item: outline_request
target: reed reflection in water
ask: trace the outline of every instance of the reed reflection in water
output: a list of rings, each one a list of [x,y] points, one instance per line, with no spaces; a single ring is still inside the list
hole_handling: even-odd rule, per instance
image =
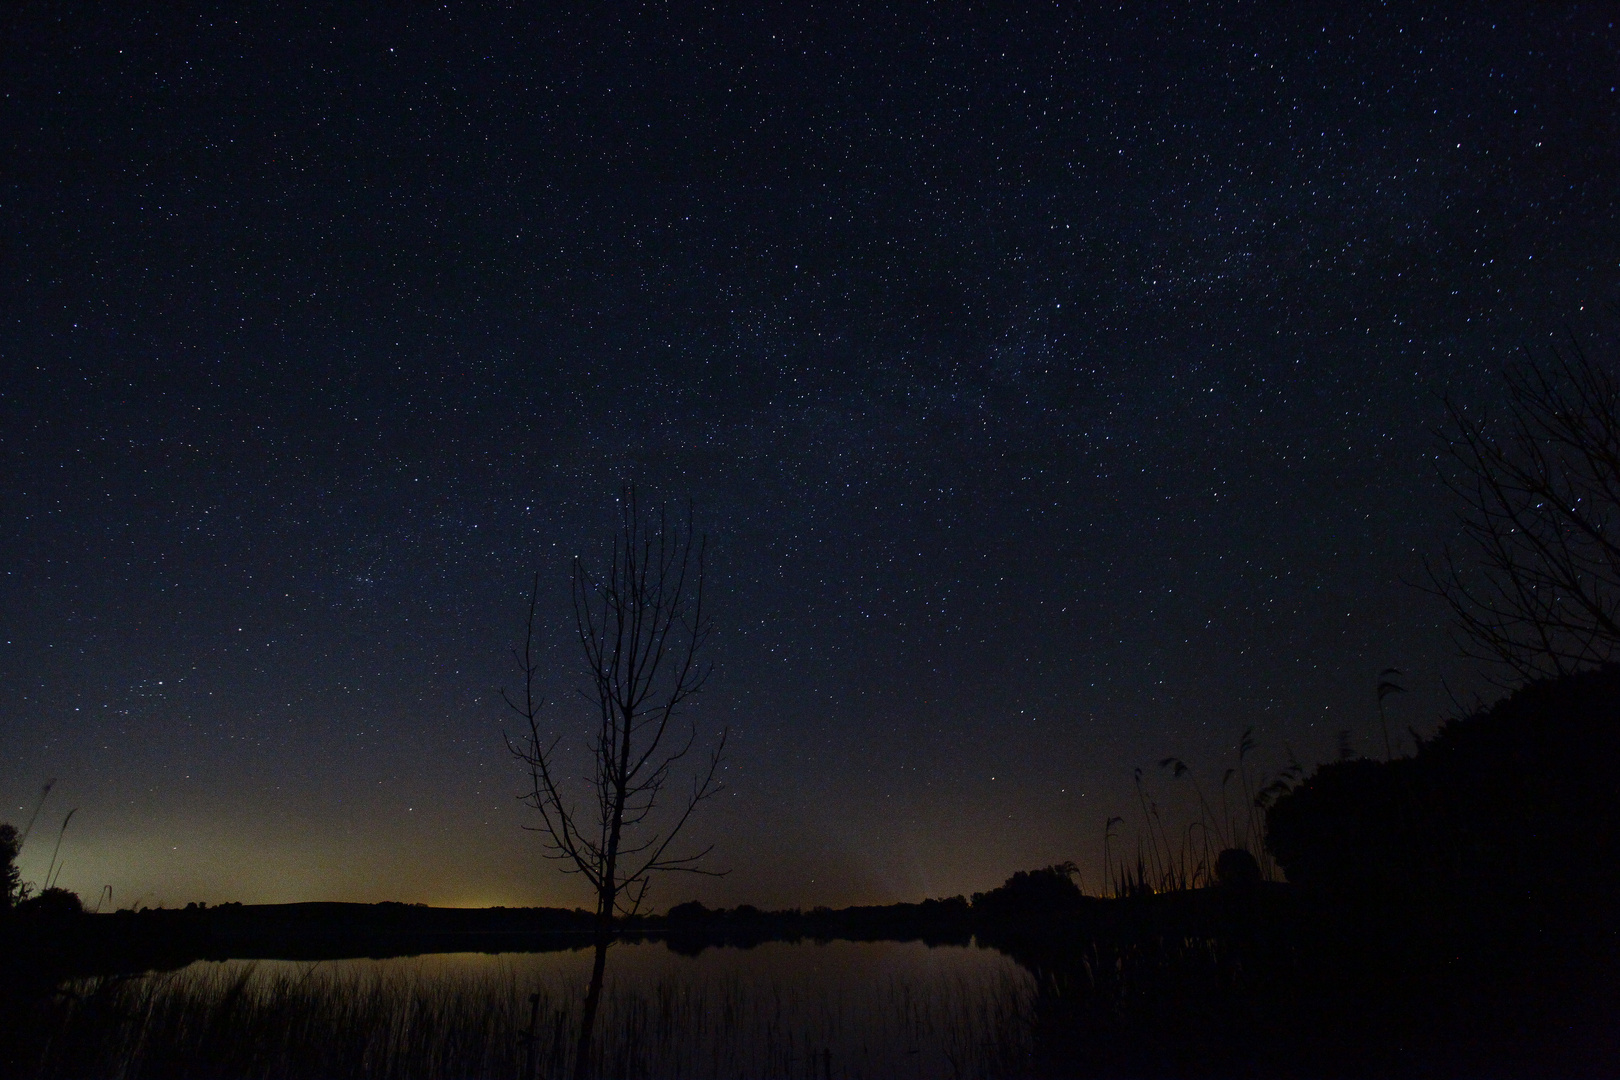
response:
[[[572,1074],[575,1033],[593,958],[589,950],[533,954],[451,954],[387,960],[198,962],[176,972],[74,982],[56,1013],[41,1076],[337,1078],[560,1077]],[[690,959],[654,943],[615,945],[610,955],[593,1074],[614,1077],[996,1077],[1020,1074],[1028,1066],[1035,987],[1029,974],[993,949],[915,944],[834,942],[709,949]]]

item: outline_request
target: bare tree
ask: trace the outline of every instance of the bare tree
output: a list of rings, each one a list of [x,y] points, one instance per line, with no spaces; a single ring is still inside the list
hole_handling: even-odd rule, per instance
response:
[[[1449,547],[1437,563],[1426,564],[1429,584],[1451,606],[1463,654],[1507,670],[1522,681],[1551,676],[1620,658],[1620,384],[1609,367],[1590,359],[1574,340],[1539,361],[1527,355],[1506,373],[1507,412],[1498,425],[1448,400],[1450,466],[1443,479],[1462,504],[1458,517],[1471,558],[1465,562]]]
[[[548,857],[589,881],[596,898],[596,959],[580,1031],[575,1076],[588,1075],[590,1042],[615,918],[639,913],[654,874],[669,871],[718,875],[700,865],[713,846],[681,855],[673,845],[696,809],[722,789],[718,773],[728,733],[725,729],[692,771],[684,766],[698,746],[698,725],[682,709],[704,686],[713,668],[699,657],[711,629],[703,605],[706,541],[693,535],[690,511],[684,532],[671,524],[663,510],[644,515],[632,486],[620,497],[621,517],[605,575],[593,575],[579,558],[574,559],[571,589],[576,632],[590,681],[581,694],[592,706],[590,794],[576,802],[562,773],[564,735],[550,731],[535,686],[538,670],[534,653],[539,576],[531,593],[524,646],[516,656],[524,679],[521,699],[501,693],[525,726],[519,741],[507,740],[510,751],[528,770],[528,789],[521,798],[540,815],[540,825],[526,826],[542,834]]]

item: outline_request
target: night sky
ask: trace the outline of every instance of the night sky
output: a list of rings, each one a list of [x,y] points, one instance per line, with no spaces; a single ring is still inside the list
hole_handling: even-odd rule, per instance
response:
[[[300,14],[291,3],[132,15],[131,6],[32,2],[0,13],[0,809],[20,827],[46,778],[60,778],[21,865],[38,882],[69,808],[61,885],[116,904],[391,899],[446,904],[588,903],[526,832],[498,689],[512,686],[530,576],[538,571],[546,687],[560,731],[589,721],[566,597],[570,557],[599,555],[622,483],[694,512],[711,539],[714,679],[695,715],[708,731],[732,727],[726,794],[692,829],[729,878],[661,882],[652,902],[883,903],[988,889],[1016,870],[1073,858],[1096,888],[1106,817],[1141,823],[1131,780],[1140,765],[1168,808],[1185,796],[1155,764],[1176,754],[1216,785],[1252,725],[1262,768],[1334,758],[1341,729],[1381,756],[1373,688],[1381,668],[1402,667],[1411,693],[1390,700],[1392,726],[1427,731],[1484,684],[1454,656],[1442,605],[1405,584],[1454,532],[1434,460],[1443,392],[1485,407],[1515,349],[1602,329],[1620,290],[1620,42],[1611,5],[988,5],[730,10],[592,3],[583,13],[387,3]]]

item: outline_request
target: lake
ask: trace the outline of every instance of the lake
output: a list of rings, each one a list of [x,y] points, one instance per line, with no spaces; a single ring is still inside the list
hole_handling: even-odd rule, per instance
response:
[[[197,962],[176,971],[75,981],[53,1014],[41,1076],[323,1078],[506,1078],[571,1076],[577,1019],[593,956],[582,949],[542,953],[457,953],[377,960]],[[596,1040],[600,1076],[669,1078],[1002,1077],[1027,1071],[1036,988],[1030,974],[1000,952],[980,947],[835,941],[824,943],[769,942],[750,948],[714,947],[686,957],[657,942],[621,943],[612,948]]]

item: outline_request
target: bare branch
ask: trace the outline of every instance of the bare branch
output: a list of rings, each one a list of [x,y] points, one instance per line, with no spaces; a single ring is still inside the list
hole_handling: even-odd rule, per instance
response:
[[[1451,609],[1460,651],[1526,681],[1608,662],[1620,656],[1620,380],[1573,342],[1538,361],[1527,354],[1503,375],[1508,394],[1507,415],[1496,425],[1447,400],[1446,461],[1441,480],[1462,506],[1457,521],[1472,556],[1467,567],[1450,548],[1425,568],[1428,590],[1442,597]]]
[[[570,589],[575,635],[586,663],[587,679],[579,693],[592,705],[591,768],[581,779],[595,804],[588,825],[577,816],[558,779],[559,734],[542,735],[541,705],[533,692],[537,671],[533,655],[539,577],[532,589],[524,647],[513,652],[525,682],[522,695],[501,695],[527,729],[520,741],[507,740],[508,749],[529,771],[529,783],[520,800],[539,814],[540,824],[529,827],[545,839],[546,857],[560,861],[565,872],[582,874],[596,890],[599,925],[641,910],[655,872],[718,874],[699,865],[713,848],[676,856],[672,847],[697,808],[723,789],[718,777],[729,732],[724,731],[677,805],[663,807],[664,795],[700,739],[696,723],[684,718],[684,708],[704,689],[713,669],[700,658],[710,630],[704,597],[707,562],[706,538],[696,535],[689,506],[684,531],[671,523],[664,509],[644,514],[633,485],[622,492],[619,521],[602,574],[593,573],[579,557],[572,564]]]

